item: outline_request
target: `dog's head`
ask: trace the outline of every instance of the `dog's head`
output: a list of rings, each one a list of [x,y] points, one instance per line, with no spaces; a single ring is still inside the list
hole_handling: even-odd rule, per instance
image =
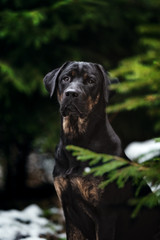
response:
[[[107,104],[109,97],[109,91],[110,79],[108,75],[102,66],[98,64],[85,62],[65,62],[61,67],[54,70],[50,72],[46,75],[44,79],[44,83],[46,88],[50,94],[51,97],[57,88],[57,94],[60,105],[60,110],[63,117],[70,116],[77,116],[83,118],[91,112],[101,99]]]

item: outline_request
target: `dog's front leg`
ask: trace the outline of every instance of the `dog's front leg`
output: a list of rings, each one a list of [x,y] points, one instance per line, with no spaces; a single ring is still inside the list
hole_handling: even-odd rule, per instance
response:
[[[77,227],[70,223],[69,224],[66,218],[66,226],[67,240],[87,240],[83,235],[82,233]]]
[[[96,240],[115,240],[116,226],[116,218],[117,220],[116,214],[108,214],[108,215],[103,217],[103,213],[102,212],[100,219],[98,219],[96,226]],[[103,211],[105,212],[105,208]]]

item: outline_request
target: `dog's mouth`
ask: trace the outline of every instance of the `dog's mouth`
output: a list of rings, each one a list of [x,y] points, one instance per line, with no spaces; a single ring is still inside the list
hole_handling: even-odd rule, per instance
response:
[[[81,111],[79,107],[78,107],[74,104],[67,104],[69,105],[65,105],[60,108],[61,115],[64,117],[68,116],[83,117],[84,117],[85,114]]]

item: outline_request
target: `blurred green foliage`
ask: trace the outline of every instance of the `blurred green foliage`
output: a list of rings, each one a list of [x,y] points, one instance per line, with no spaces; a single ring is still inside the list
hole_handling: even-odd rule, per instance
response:
[[[123,136],[124,139],[132,139],[136,131],[127,126],[127,119],[126,110],[137,113],[134,122],[138,130],[136,137],[139,137],[140,131],[144,137],[158,136],[160,125],[159,117],[160,113],[159,108],[159,72],[160,62],[159,57],[160,43],[160,28],[159,30],[160,16],[159,14],[160,6],[159,0],[139,0],[141,1],[115,0],[110,1],[102,0],[48,0],[44,1],[36,0],[20,1],[2,0],[0,3],[0,44],[1,48],[0,57],[0,154],[6,159],[10,168],[16,163],[18,154],[27,155],[31,148],[36,147],[44,151],[49,151],[53,152],[59,137],[59,118],[57,112],[58,108],[55,96],[51,101],[44,88],[42,79],[47,72],[59,66],[64,62],[68,60],[78,60],[96,62],[100,63],[107,69],[113,69],[112,74],[119,77],[122,83],[116,89],[118,93],[114,101],[120,104],[114,104],[108,108],[108,112],[121,112],[118,126],[121,132],[122,128],[129,137]],[[149,117],[150,129],[146,132],[145,125],[140,125],[141,131],[138,128],[139,122],[143,122],[148,123],[145,117]],[[141,113],[136,109],[141,108]],[[122,127],[124,122],[126,127]]]
[[[108,112],[132,110],[136,110],[138,108],[145,108],[148,115],[155,118],[154,128],[156,132],[160,131],[160,78],[160,55],[159,57],[160,49],[160,43],[159,39],[160,37],[160,32],[159,24],[148,25],[137,27],[141,37],[139,41],[141,46],[145,49],[143,50],[144,51],[133,57],[125,59],[120,63],[119,67],[112,71],[112,73],[119,77],[124,79],[125,81],[118,86],[111,87],[116,89],[118,93],[122,96],[123,100],[118,104],[113,105],[108,108]]]

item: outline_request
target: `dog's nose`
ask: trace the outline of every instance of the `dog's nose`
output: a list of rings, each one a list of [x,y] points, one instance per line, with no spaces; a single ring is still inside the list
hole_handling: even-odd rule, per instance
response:
[[[69,90],[65,92],[66,97],[71,97],[75,98],[79,96],[79,93],[77,91],[71,90]]]

